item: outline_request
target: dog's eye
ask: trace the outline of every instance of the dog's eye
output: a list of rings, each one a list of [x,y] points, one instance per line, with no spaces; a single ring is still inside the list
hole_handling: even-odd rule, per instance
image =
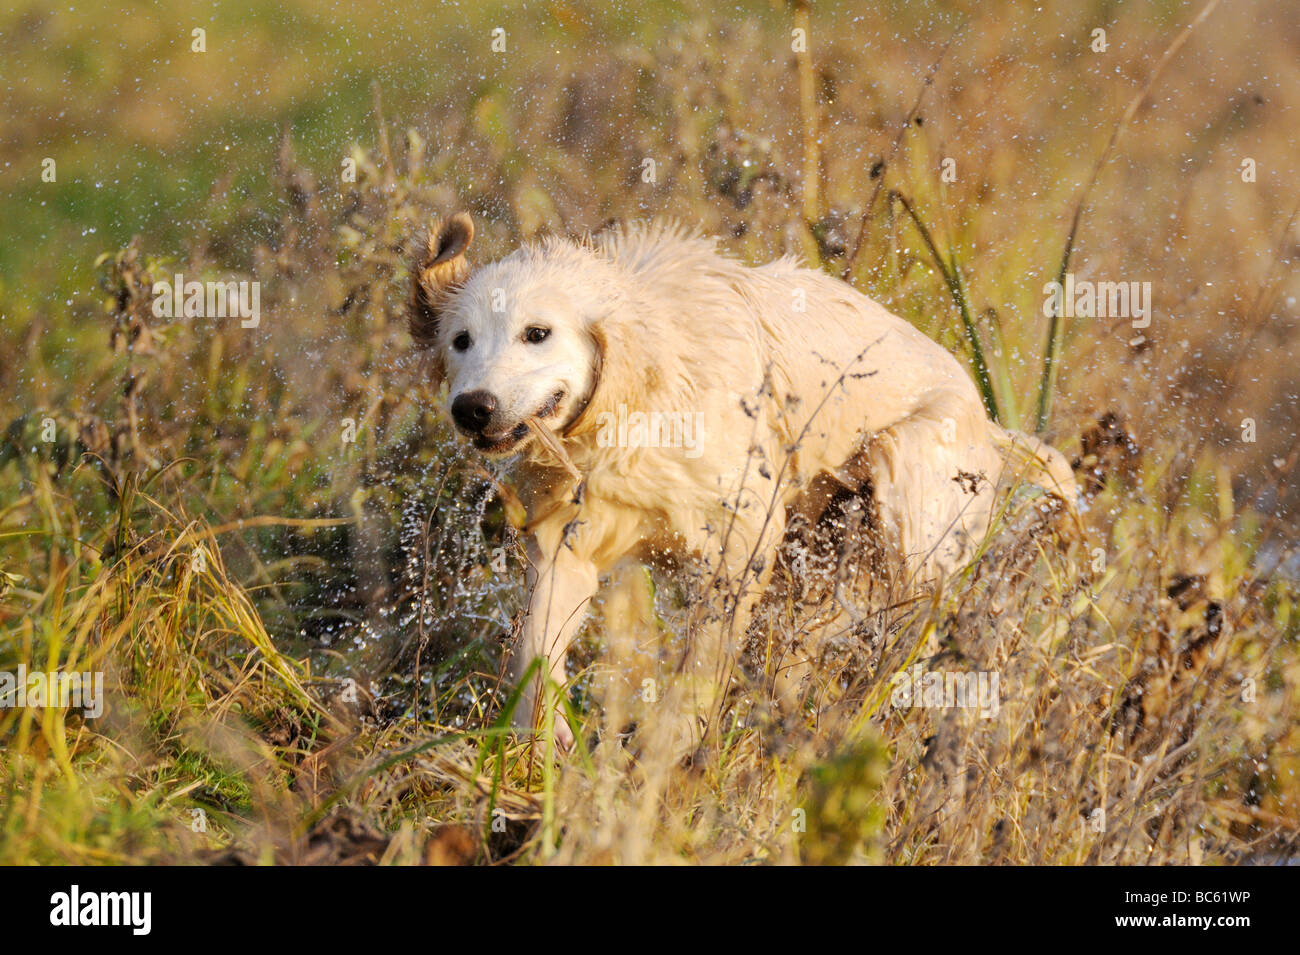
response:
[[[540,343],[546,339],[550,334],[550,329],[535,326],[527,329],[524,337],[526,342],[534,344]]]
[[[455,350],[462,352],[468,350],[471,345],[471,336],[466,332],[461,332],[455,336],[452,343]]]

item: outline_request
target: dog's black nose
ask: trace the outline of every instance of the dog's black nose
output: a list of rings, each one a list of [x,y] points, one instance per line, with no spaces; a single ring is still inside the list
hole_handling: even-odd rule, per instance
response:
[[[451,409],[453,419],[459,427],[465,431],[476,434],[482,432],[488,424],[497,405],[496,397],[487,391],[472,391],[460,395],[453,401]]]

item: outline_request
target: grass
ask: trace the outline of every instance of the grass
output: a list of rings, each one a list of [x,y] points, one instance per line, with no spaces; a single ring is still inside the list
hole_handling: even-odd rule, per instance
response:
[[[1286,131],[1300,95],[1284,14],[1265,3],[1188,28],[1199,5],[1060,3],[988,12],[958,4],[896,5],[869,21],[840,6],[760,4],[729,20],[687,3],[630,22],[582,2],[457,14],[431,9],[414,25],[363,2],[325,24],[304,5],[180,7],[124,18],[120,43],[106,42],[99,14],[16,7],[3,22],[16,80],[0,160],[18,176],[2,197],[12,240],[0,260],[0,425],[0,668],[103,670],[109,699],[99,720],[66,709],[0,709],[0,863],[161,863],[166,862],[1237,863],[1291,856],[1299,833],[1293,395],[1295,151]],[[988,406],[1012,427],[1037,425],[1072,458],[1086,492],[1086,540],[1059,540],[1030,494],[1011,501],[978,562],[922,601],[899,602],[853,551],[855,629],[835,634],[825,580],[787,563],[796,599],[771,599],[708,755],[688,769],[661,758],[645,684],[602,663],[601,643],[621,637],[671,649],[689,632],[694,608],[676,582],[645,574],[619,581],[598,607],[563,693],[582,729],[580,753],[561,764],[506,730],[512,698],[499,676],[502,647],[522,604],[521,514],[508,482],[462,451],[424,386],[404,328],[406,239],[435,216],[463,206],[475,212],[484,259],[548,231],[579,232],[612,219],[668,214],[699,224],[748,262],[801,251],[969,359]],[[1080,277],[1154,282],[1157,318],[1138,346],[1126,321],[1060,323],[1048,380],[1041,286],[1061,270],[1061,248]],[[149,286],[174,272],[262,281],[262,325],[154,318]],[[999,713],[892,705],[896,672],[997,671]],[[796,716],[782,718],[767,701],[774,671],[796,653],[815,653],[818,674]],[[181,39],[209,21],[209,60],[188,55]],[[509,55],[482,53],[496,24],[509,26]],[[47,152],[60,160],[56,184],[30,174]],[[790,29],[808,18],[808,55],[790,50]],[[1109,53],[1088,51],[1093,25],[1108,29]],[[150,84],[134,82],[144,65],[171,60]],[[1238,174],[1247,154],[1263,172],[1249,185]],[[651,679],[670,661],[643,653]],[[69,103],[65,75],[85,92]]]

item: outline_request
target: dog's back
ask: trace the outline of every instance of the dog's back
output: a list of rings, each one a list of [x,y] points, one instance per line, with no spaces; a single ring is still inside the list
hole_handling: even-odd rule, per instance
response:
[[[771,439],[764,448],[774,466],[785,468],[782,500],[791,502],[819,471],[839,476],[846,486],[857,486],[869,475],[886,519],[900,530],[898,545],[917,569],[951,570],[971,554],[988,524],[996,488],[1010,478],[1043,486],[1073,507],[1075,492],[1070,468],[1056,451],[1027,436],[1012,434],[987,418],[976,387],[961,362],[910,324],[837,279],[786,258],[753,268],[718,253],[713,242],[671,225],[655,224],[613,232],[596,241],[595,250],[621,271],[647,303],[642,309],[646,348],[680,349],[684,354],[669,376],[680,401],[702,402],[725,387],[739,403],[746,382],[752,398],[766,379],[760,403]],[[727,448],[723,458],[733,461],[739,450]]]

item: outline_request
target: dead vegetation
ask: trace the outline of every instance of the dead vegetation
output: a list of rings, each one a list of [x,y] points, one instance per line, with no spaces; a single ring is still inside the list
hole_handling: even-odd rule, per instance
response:
[[[1091,162],[1062,148],[1041,171],[1016,172],[1018,143],[1049,128],[1031,73],[984,40],[957,40],[920,112],[915,89],[880,77],[916,77],[934,56],[892,47],[876,60],[837,38],[808,62],[723,57],[722,49],[757,50],[785,28],[755,22],[666,26],[659,56],[601,47],[561,80],[530,50],[512,67],[514,83],[551,92],[547,109],[520,109],[496,86],[444,104],[435,136],[392,132],[410,111],[376,97],[377,146],[351,149],[358,181],[339,188],[297,160],[287,136],[277,158],[278,220],[240,268],[264,284],[262,327],[154,318],[146,289],[173,270],[216,275],[220,242],[196,245],[183,263],[150,254],[147,238],[101,260],[101,308],[78,307],[86,372],[54,389],[82,400],[19,401],[0,445],[0,668],[103,668],[110,693],[102,721],[58,709],[0,709],[0,861],[299,863],[1233,863],[1292,856],[1300,828],[1296,804],[1297,592],[1283,566],[1294,545],[1289,454],[1279,427],[1248,449],[1233,441],[1241,415],[1289,387],[1284,369],[1213,350],[1225,315],[1257,323],[1290,281],[1244,248],[1294,253],[1266,202],[1233,205],[1201,179],[1233,158],[1207,147],[1192,178],[1142,192],[1136,212],[1124,206],[1136,179],[1168,167],[1171,144],[1207,110],[1194,87],[1174,87],[1169,114],[1151,117],[1133,169],[1100,178],[1075,262],[1097,274],[1161,273],[1181,324],[1153,327],[1139,350],[1123,328],[1066,328],[1050,437],[1071,457],[1086,496],[1086,539],[1061,541],[1032,493],[1012,499],[980,559],[941,590],[908,600],[863,541],[872,516],[861,495],[843,494],[818,527],[797,527],[714,741],[691,765],[672,764],[628,735],[654,740],[655,700],[643,681],[599,666],[600,640],[637,639],[659,675],[690,632],[689,586],[664,574],[622,580],[597,609],[567,692],[582,745],[565,763],[507,731],[511,689],[500,681],[501,651],[522,604],[521,509],[508,483],[461,452],[426,391],[403,328],[410,242],[436,216],[466,203],[488,227],[482,255],[496,255],[548,229],[572,233],[655,211],[692,217],[751,259],[800,250],[851,279],[958,351],[983,343],[990,391],[1008,423],[1027,421],[1043,341],[1037,289],[1055,264],[1069,189],[1015,190],[1018,181],[1082,181]],[[997,709],[896,704],[899,675],[998,674]],[[1132,90],[1082,65],[1068,96],[1102,140]],[[821,190],[813,211],[798,183],[809,174],[802,123],[785,130],[796,87],[819,110]],[[770,705],[776,672],[805,657],[816,665],[793,718]],[[961,167],[983,171],[950,185],[935,180],[935,160],[964,143]],[[880,177],[897,200],[875,204],[859,252],[853,227]],[[1165,48],[1168,28],[1125,19],[1144,50]],[[1132,236],[1120,222],[1169,222],[1168,236]],[[1145,254],[1167,240],[1196,271]],[[1231,220],[1244,250],[1235,259],[1214,224]],[[1190,41],[1188,70],[1221,70]],[[660,157],[655,182],[637,182],[644,157]]]

